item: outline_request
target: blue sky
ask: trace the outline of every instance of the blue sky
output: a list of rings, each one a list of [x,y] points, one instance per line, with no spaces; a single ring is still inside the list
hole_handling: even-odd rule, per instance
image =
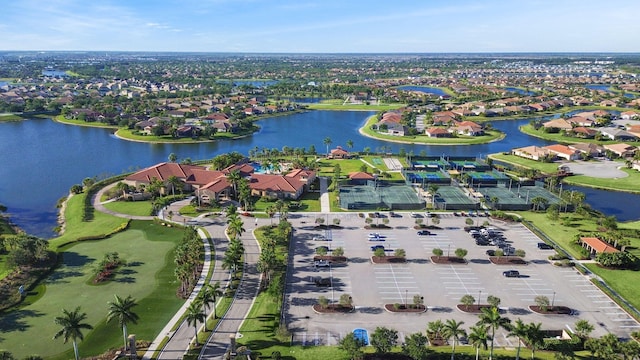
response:
[[[0,8],[0,50],[68,50],[149,51],[331,53],[478,52],[640,52],[639,0],[394,0],[270,0],[2,0]]]

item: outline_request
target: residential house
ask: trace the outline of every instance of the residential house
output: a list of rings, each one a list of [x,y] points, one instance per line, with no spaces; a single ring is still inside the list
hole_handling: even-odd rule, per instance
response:
[[[447,129],[435,127],[433,127],[426,130],[425,133],[428,137],[437,138],[451,137],[451,135]]]
[[[538,161],[545,158],[549,156],[549,152],[547,149],[536,146],[528,146],[526,147],[512,149],[511,153],[517,156],[534,160]]]
[[[618,128],[610,127],[600,128],[599,131],[603,136],[612,140],[629,141],[633,141],[639,139],[635,135],[627,131]]]
[[[561,118],[557,119],[553,119],[542,124],[545,129],[555,129],[558,131],[563,130],[568,131],[572,129],[573,128],[572,124],[565,119]]]
[[[580,156],[580,151],[573,149],[565,145],[559,144],[555,144],[544,147],[548,152],[556,157],[568,160],[570,161],[580,159],[581,155]]]
[[[585,127],[583,126],[579,126],[570,130],[571,133],[575,134],[576,137],[584,138],[585,139],[589,139],[594,138],[597,133],[598,135],[598,131],[594,129]]]
[[[640,116],[638,112],[631,110],[629,111],[621,112],[620,117],[623,120],[634,120],[639,118]]]
[[[481,125],[471,121],[464,121],[460,122],[456,122],[454,126],[450,130],[458,134],[473,136],[478,136],[484,134],[484,131]]]
[[[604,152],[604,148],[599,145],[591,143],[577,143],[568,145],[569,148],[576,150],[590,157],[597,157],[601,156]]]
[[[604,149],[609,151],[621,158],[632,157],[638,148],[635,146],[628,145],[623,143],[617,143],[615,144],[607,144],[603,145]]]

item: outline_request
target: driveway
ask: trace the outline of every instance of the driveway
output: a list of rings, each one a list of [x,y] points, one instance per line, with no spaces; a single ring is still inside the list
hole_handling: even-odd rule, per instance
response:
[[[564,164],[569,167],[571,172],[575,174],[598,178],[623,178],[629,175],[620,169],[621,163],[609,160],[596,160],[594,161],[576,161]]]

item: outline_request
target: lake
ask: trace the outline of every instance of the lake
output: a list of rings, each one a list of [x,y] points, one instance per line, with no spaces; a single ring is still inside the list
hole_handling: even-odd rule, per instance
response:
[[[66,195],[72,185],[81,183],[84,178],[96,176],[100,178],[144,168],[167,160],[170,153],[175,153],[181,160],[188,157],[194,160],[208,159],[223,153],[234,151],[246,154],[252,149],[280,149],[284,146],[307,148],[313,144],[319,154],[327,151],[322,139],[329,137],[332,141],[330,148],[340,145],[346,148],[346,142],[352,139],[355,151],[361,151],[368,146],[372,151],[399,152],[400,148],[418,155],[423,151],[429,156],[481,156],[527,145],[543,146],[551,143],[522,133],[517,128],[531,120],[493,121],[493,126],[507,134],[505,139],[493,143],[478,145],[446,146],[391,143],[364,137],[357,131],[374,112],[360,112],[312,111],[267,119],[257,122],[262,128],[257,134],[240,139],[198,144],[152,144],[126,141],[117,138],[107,129],[74,126],[57,123],[48,119],[37,119],[18,122],[0,123],[0,153],[2,157],[0,169],[0,202],[8,207],[12,221],[29,233],[46,238],[54,236],[52,229],[57,225],[57,210],[55,206],[58,199]],[[625,196],[636,199],[635,204],[640,204],[640,196],[625,194]],[[640,209],[632,210],[627,209],[628,214],[640,214]]]
[[[411,91],[415,91],[420,92],[437,95],[440,96],[448,96],[448,94],[443,90],[439,88],[431,87],[419,86],[403,85],[405,86],[400,86],[396,88],[400,90]]]

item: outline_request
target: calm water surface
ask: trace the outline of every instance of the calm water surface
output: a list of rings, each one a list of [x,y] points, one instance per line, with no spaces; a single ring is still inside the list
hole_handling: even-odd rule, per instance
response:
[[[530,120],[494,121],[493,126],[508,135],[501,141],[488,144],[464,146],[444,146],[389,143],[361,136],[357,130],[373,112],[349,112],[313,111],[259,121],[262,130],[252,136],[236,140],[229,140],[199,144],[148,144],[121,140],[112,135],[109,130],[60,124],[50,120],[39,119],[20,122],[0,123],[0,202],[8,207],[13,221],[29,233],[44,237],[52,237],[57,218],[56,201],[67,193],[72,185],[81,183],[85,177],[103,177],[132,171],[165,161],[170,153],[176,153],[181,160],[188,157],[194,160],[211,158],[219,154],[234,151],[247,154],[250,149],[276,148],[281,150],[283,146],[308,148],[313,144],[319,154],[327,151],[322,139],[329,137],[332,141],[330,148],[340,145],[346,147],[347,140],[353,140],[355,151],[362,151],[366,146],[372,150],[397,152],[402,148],[417,155],[424,151],[428,156],[438,156],[444,154],[452,156],[485,156],[490,153],[508,151],[512,148],[527,145],[545,146],[548,142],[520,133],[517,128]],[[625,194],[626,198],[635,196],[635,204],[640,204],[640,196]],[[636,215],[640,211],[619,210]]]

